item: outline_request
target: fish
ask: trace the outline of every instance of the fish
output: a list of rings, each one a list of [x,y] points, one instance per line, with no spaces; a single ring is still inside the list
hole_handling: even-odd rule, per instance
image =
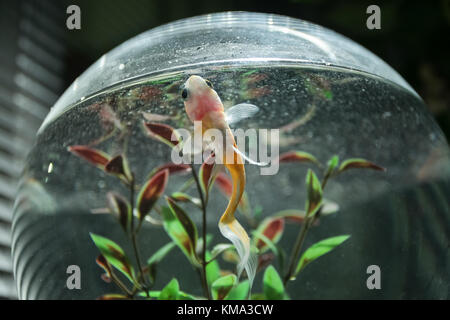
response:
[[[197,75],[191,75],[182,87],[181,95],[184,101],[185,110],[189,119],[193,122],[201,121],[202,136],[208,129],[214,129],[219,130],[224,138],[222,142],[216,142],[214,149],[222,148],[221,152],[215,152],[216,156],[221,153],[222,162],[231,176],[232,184],[232,192],[227,206],[219,221],[219,229],[222,235],[233,243],[240,258],[237,270],[238,280],[244,268],[251,287],[255,276],[257,265],[257,259],[256,254],[252,251],[249,237],[246,231],[236,219],[235,214],[241,199],[243,196],[246,183],[246,176],[244,163],[244,159],[253,164],[264,165],[245,156],[245,154],[238,149],[233,135],[230,128],[230,123],[236,123],[243,119],[250,117],[258,111],[258,107],[250,104],[241,104],[231,107],[228,112],[224,112],[224,107],[220,98],[216,91],[214,90],[211,82]],[[226,161],[231,158],[233,161]],[[232,153],[230,158],[229,152]]]

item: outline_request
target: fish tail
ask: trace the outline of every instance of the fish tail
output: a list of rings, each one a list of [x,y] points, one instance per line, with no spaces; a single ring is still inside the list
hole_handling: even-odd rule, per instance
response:
[[[220,220],[223,222],[227,222],[235,219],[234,215],[236,210],[243,195],[246,181],[244,165],[242,163],[232,164],[224,164],[230,173],[232,180],[233,189],[232,190],[232,194],[228,203],[227,207]]]
[[[243,163],[236,162],[233,164],[226,166],[231,175],[233,184],[233,190],[227,207],[219,222],[219,228],[223,236],[232,242],[235,247],[240,258],[240,262],[238,265],[238,279],[245,268],[251,288],[255,276],[257,264],[256,255],[251,252],[250,240],[248,234],[238,221],[235,218],[235,213],[243,194],[245,186],[245,171]]]
[[[231,222],[227,223],[219,222],[219,228],[223,236],[232,242],[235,247],[240,258],[240,261],[237,268],[237,275],[239,280],[241,274],[244,269],[246,270],[248,281],[249,279],[250,290],[256,273],[257,263],[257,258],[255,254],[251,252],[250,245],[250,240],[245,230],[237,220],[233,219]]]

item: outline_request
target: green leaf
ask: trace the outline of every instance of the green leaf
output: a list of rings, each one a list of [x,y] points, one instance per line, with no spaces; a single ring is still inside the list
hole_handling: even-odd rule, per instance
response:
[[[259,71],[255,69],[256,70],[251,70],[246,72],[242,74],[241,73],[241,77],[244,79],[242,80],[246,80],[245,78]]]
[[[310,263],[313,261],[329,252],[341,244],[348,239],[351,235],[340,235],[342,236],[337,236],[325,239],[318,242],[314,244],[305,251],[301,257],[295,272],[294,277],[301,271]]]
[[[266,298],[264,294],[262,293],[253,293],[251,296],[251,300],[266,300]]]
[[[146,292],[142,291],[137,294],[141,297],[148,298],[154,298],[158,299],[161,293],[161,291],[160,291],[150,290],[152,291],[148,291],[148,296]]]
[[[307,175],[306,181],[307,193],[306,211],[308,216],[315,212],[321,204],[322,200],[322,191],[321,184],[319,180],[313,171],[309,169]]]
[[[200,298],[198,298],[192,295],[182,291],[178,291],[177,301],[178,300],[200,300]],[[158,291],[152,290],[153,291],[149,291],[148,294],[149,298],[158,299],[160,296],[162,291]],[[144,292],[139,292],[139,296],[142,297],[147,298],[147,294]]]
[[[164,287],[160,294],[158,298],[160,300],[177,300],[179,295],[179,285],[178,280],[174,278]]]
[[[382,167],[377,165],[374,163],[364,159],[358,158],[351,158],[353,159],[348,159],[343,162],[339,168],[338,172],[342,172],[349,169],[358,168],[364,168],[376,170],[381,171],[386,171],[386,169]]]
[[[322,92],[324,97],[326,98],[324,99],[331,100],[332,100],[333,96],[333,93],[329,90],[325,90]]]
[[[198,236],[196,227],[195,225],[184,210],[179,206],[176,203],[173,199],[166,197],[169,207],[175,216],[182,225],[187,234],[188,234],[191,241],[193,245],[193,248],[195,248]]]
[[[285,298],[284,287],[281,278],[275,268],[271,264],[266,270],[263,277],[263,291],[266,298],[270,300],[282,300]]]
[[[236,275],[232,274],[231,274],[220,278],[213,282],[212,287],[211,285],[213,299],[216,300],[222,300],[226,299],[226,298],[237,281],[237,279]]]
[[[257,230],[255,230],[251,232],[251,233],[253,237],[253,242],[256,243],[254,242],[259,243],[257,242],[261,241],[265,244],[263,245],[267,246],[277,257],[279,253],[277,248],[275,244],[272,241],[259,231]]]
[[[186,293],[182,291],[179,291],[178,296],[178,300],[200,300],[200,298],[198,298],[190,294]]]
[[[259,219],[261,217],[263,210],[264,209],[260,206],[256,206],[254,209],[253,215],[255,219]]]
[[[155,281],[156,273],[156,267],[164,258],[176,245],[174,242],[170,242],[162,247],[150,257],[147,261],[147,263],[149,270],[150,277],[151,277],[153,282]]]
[[[141,189],[138,195],[137,202],[138,216],[141,223],[153,207],[156,202],[163,193],[167,184],[169,173],[169,169],[164,170],[159,172],[152,177]]]
[[[219,264],[217,260],[212,260],[214,261],[209,262],[206,267],[206,274],[208,286],[209,287],[211,286],[213,282],[220,278],[220,268]],[[207,261],[211,260],[211,254],[207,251],[205,255]]]
[[[104,237],[91,233],[90,235],[95,244],[103,256],[108,262],[110,264],[122,273],[132,282],[134,282],[134,270],[127,257],[121,247],[114,242]]]
[[[250,287],[248,279],[240,283],[236,286],[233,287],[230,292],[226,298],[226,300],[246,300],[248,297]]]
[[[125,198],[118,194],[113,192],[107,192],[107,206],[111,212],[118,218],[120,224],[126,233],[128,232],[128,226],[130,226],[132,217],[131,207],[129,203]]]
[[[328,162],[328,170],[326,170],[330,173],[334,171],[335,169],[339,164],[339,157],[336,155],[335,154]]]
[[[166,197],[169,207],[162,207],[163,221],[164,227],[167,233],[188,258],[192,264],[199,265],[196,253],[197,234],[197,230],[195,225],[181,207],[178,206],[174,201]]]
[[[168,243],[162,247],[156,252],[147,260],[147,264],[149,265],[156,264],[160,263],[165,256],[174,248],[176,244],[173,242],[169,242],[171,243]]]

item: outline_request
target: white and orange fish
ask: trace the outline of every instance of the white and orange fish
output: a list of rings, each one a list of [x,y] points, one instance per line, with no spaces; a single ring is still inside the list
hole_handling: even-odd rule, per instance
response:
[[[253,164],[260,164],[246,157],[243,153],[238,150],[234,137],[229,126],[229,122],[237,122],[244,118],[247,118],[258,111],[258,107],[248,104],[240,104],[231,108],[225,114],[223,105],[220,98],[212,86],[211,82],[193,74],[186,82],[182,90],[182,96],[188,117],[193,122],[201,121],[202,135],[209,129],[215,129],[221,131],[223,138],[223,142],[215,144],[214,148],[222,148],[221,152],[216,152],[216,157],[218,153],[223,157],[222,162],[231,175],[233,188],[232,193],[225,211],[222,215],[219,222],[219,228],[223,236],[230,240],[234,245],[240,258],[240,262],[238,266],[238,277],[245,268],[247,275],[251,286],[255,275],[257,265],[256,256],[251,250],[250,241],[248,234],[235,217],[236,210],[243,195],[246,182],[246,176],[243,158]],[[230,162],[230,149],[232,153]]]

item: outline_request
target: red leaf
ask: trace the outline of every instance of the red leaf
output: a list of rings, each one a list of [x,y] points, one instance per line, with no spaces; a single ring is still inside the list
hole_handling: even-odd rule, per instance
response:
[[[133,178],[128,166],[128,164],[126,160],[122,155],[118,155],[111,159],[105,166],[105,171],[110,174],[116,175],[117,176],[126,182],[130,182]]]
[[[163,115],[147,112],[142,112],[142,114],[145,119],[146,120],[150,122],[159,122],[166,121],[172,118],[172,116],[167,115]]]
[[[169,169],[165,169],[154,175],[143,187],[140,192],[138,196],[138,203],[139,217],[141,221],[147,215],[154,205],[159,198],[163,193],[167,184],[169,173]]]
[[[213,178],[212,175],[213,170],[215,165],[215,154],[211,154],[205,161],[202,165],[199,172],[200,181],[204,194],[208,194],[209,189],[211,180]]]
[[[219,189],[226,197],[230,197],[232,193],[232,183],[231,181],[225,173],[220,172],[217,176],[215,180],[215,183]]]
[[[271,93],[271,89],[267,86],[264,86],[256,88],[251,88],[247,90],[244,94],[247,98],[252,99],[260,97],[267,95]]]
[[[126,199],[120,195],[113,192],[107,192],[107,203],[108,207],[113,214],[117,216],[121,225],[125,232],[127,232],[127,228],[132,218],[131,207]]]
[[[163,91],[161,89],[152,86],[142,87],[139,97],[142,100],[150,101],[148,100],[154,100],[158,98],[162,95]]]
[[[364,159],[356,158],[354,159],[349,159],[343,162],[339,168],[339,172],[341,172],[349,169],[360,168],[366,168],[381,171],[386,171],[386,169],[374,163]]]
[[[111,279],[107,274],[103,274],[100,276],[103,281],[107,283],[111,283],[112,280]]]
[[[124,168],[123,159],[122,155],[118,155],[112,159],[105,165],[105,169],[108,173],[115,174],[124,174]]]
[[[292,209],[287,209],[289,210],[284,210],[279,212],[274,215],[274,217],[283,219],[286,221],[284,222],[289,222],[299,224],[303,223],[305,219],[305,212],[300,210]],[[319,225],[319,219],[318,219],[314,221],[312,225],[315,226]]]
[[[151,136],[171,146],[175,146],[180,142],[178,138],[178,137],[174,131],[175,131],[171,126],[164,124],[157,123],[151,122],[144,122],[144,125],[147,130]],[[175,137],[174,141],[171,137]]]
[[[258,260],[257,271],[259,271],[265,268],[266,267],[272,262],[275,257],[275,255],[271,252],[267,253],[266,253],[259,255]]]
[[[318,163],[317,159],[315,157],[308,153],[299,151],[292,151],[281,154],[278,159],[278,162],[282,163],[295,162],[309,162]]]
[[[167,163],[165,164],[160,166],[153,170],[150,176],[153,176],[158,173],[167,169],[168,170],[170,175],[172,174],[179,173],[183,173],[192,171],[190,165],[186,164],[181,164]]]
[[[110,161],[110,156],[103,152],[99,150],[80,145],[75,145],[77,146],[69,146],[68,150],[79,157],[84,159],[93,164],[102,168]]]
[[[278,241],[282,234],[284,230],[284,219],[282,218],[274,218],[276,219],[271,219],[267,220],[267,222],[262,224],[262,228],[261,233],[270,240],[275,243]],[[263,249],[267,246],[261,239],[259,239],[256,245],[258,249],[262,250]]]
[[[252,74],[248,76],[245,80],[247,83],[248,84],[254,84],[260,81],[264,80],[268,78],[268,74],[258,73],[256,74]]]
[[[105,279],[111,279],[111,276],[112,270],[111,266],[108,262],[103,255],[99,255],[96,260],[96,262],[105,272],[106,273],[101,275],[102,279],[106,282],[109,282]]]

